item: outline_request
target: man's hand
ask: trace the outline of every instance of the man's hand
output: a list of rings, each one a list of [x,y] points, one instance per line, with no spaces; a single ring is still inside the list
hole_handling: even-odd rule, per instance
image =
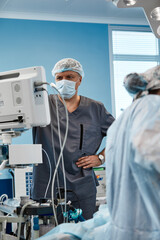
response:
[[[94,167],[100,166],[101,165],[101,161],[99,159],[97,155],[92,155],[90,156],[86,156],[79,158],[77,162],[76,163],[77,166],[79,167],[83,167],[84,169]]]

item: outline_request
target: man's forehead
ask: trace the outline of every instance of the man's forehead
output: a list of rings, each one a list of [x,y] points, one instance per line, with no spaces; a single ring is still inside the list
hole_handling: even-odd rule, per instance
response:
[[[60,76],[69,75],[75,75],[73,76],[78,75],[78,73],[73,71],[63,71],[65,72],[56,73],[56,76]]]

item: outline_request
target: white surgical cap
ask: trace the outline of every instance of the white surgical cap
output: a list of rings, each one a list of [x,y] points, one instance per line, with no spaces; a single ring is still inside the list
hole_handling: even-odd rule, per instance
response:
[[[124,85],[126,89],[129,93],[136,94],[137,94],[138,97],[148,94],[148,90],[151,90],[160,89],[160,65],[157,66],[152,68],[143,73],[138,74],[136,73],[132,73],[127,75],[124,80]]]
[[[69,71],[73,71],[79,73],[83,78],[84,76],[84,72],[82,66],[77,60],[70,58],[65,58],[61,60],[56,63],[52,71],[52,75],[55,76],[55,74],[62,72]]]

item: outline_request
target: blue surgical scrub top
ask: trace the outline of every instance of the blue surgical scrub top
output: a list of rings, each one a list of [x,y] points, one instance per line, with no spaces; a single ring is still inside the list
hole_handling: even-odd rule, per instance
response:
[[[114,120],[111,114],[107,112],[103,104],[83,96],[80,96],[80,103],[77,109],[71,113],[68,112],[69,118],[69,127],[67,139],[63,152],[67,189],[72,191],[67,194],[69,199],[73,201],[82,200],[90,197],[96,194],[96,189],[97,181],[94,172],[92,168],[84,169],[81,167],[77,167],[76,162],[81,157],[91,155],[95,155],[101,144],[103,137],[105,137],[108,129]],[[62,142],[63,142],[66,126],[66,116],[64,106],[57,96],[58,95],[50,95],[49,98],[51,115],[52,129],[51,124],[45,127],[35,127],[33,130],[33,142],[37,144],[42,144],[42,148],[46,151],[50,159],[52,168],[52,177],[55,169],[55,160],[57,161],[60,151],[60,147],[58,134],[58,130],[56,108],[56,101],[57,101],[59,116],[61,136]],[[33,182],[31,192],[31,197],[36,200],[44,197],[49,177],[49,173],[50,171],[48,161],[45,153],[43,150],[43,164],[39,164],[38,166],[34,166],[33,173]],[[64,186],[62,168],[61,163],[58,172],[60,188]],[[50,185],[47,194],[47,198],[51,198],[51,187]],[[54,152],[53,150],[52,143],[54,146]]]

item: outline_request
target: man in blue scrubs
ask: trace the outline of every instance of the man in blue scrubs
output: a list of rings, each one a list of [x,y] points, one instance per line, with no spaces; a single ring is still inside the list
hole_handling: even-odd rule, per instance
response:
[[[69,127],[67,139],[63,153],[67,190],[72,190],[67,193],[67,200],[71,200],[74,207],[83,209],[83,217],[86,219],[91,219],[95,211],[96,199],[96,186],[98,183],[94,173],[93,168],[104,163],[104,150],[97,154],[97,152],[101,144],[103,137],[105,137],[108,129],[114,120],[111,114],[107,112],[103,104],[83,96],[78,96],[78,87],[80,86],[84,73],[81,64],[76,60],[67,58],[59,61],[54,67],[52,73],[55,78],[56,86],[58,90],[65,100],[68,112],[69,120]],[[33,137],[34,143],[41,144],[44,150],[43,155],[43,164],[34,167],[33,174],[33,184],[31,193],[31,197],[36,200],[46,197],[51,199],[51,183],[46,194],[46,191],[50,170],[46,152],[51,160],[52,176],[53,176],[55,168],[55,161],[57,161],[61,148],[58,135],[58,124],[56,106],[58,107],[61,137],[63,142],[66,126],[66,117],[64,105],[60,95],[50,95],[49,97],[51,114],[51,124],[44,128],[40,127],[33,128]],[[58,170],[59,186],[64,188],[64,181],[61,163]]]

